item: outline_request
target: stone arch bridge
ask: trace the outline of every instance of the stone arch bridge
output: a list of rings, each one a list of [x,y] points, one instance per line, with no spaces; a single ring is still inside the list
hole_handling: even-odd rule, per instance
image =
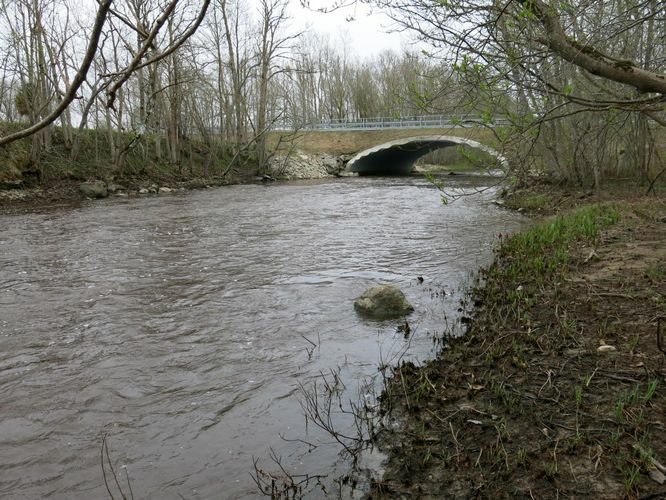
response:
[[[504,168],[508,167],[508,163],[504,157],[492,148],[474,140],[447,135],[428,135],[411,137],[393,140],[359,152],[349,160],[346,167],[348,171],[357,173],[361,175],[406,175],[410,173],[417,159],[435,150],[453,146],[465,146],[480,150],[496,158],[499,164]]]
[[[507,166],[506,159],[491,147],[496,141],[492,130],[479,126],[447,126],[443,127],[342,130],[305,130],[297,132],[275,131],[269,134],[268,143],[276,146],[280,143],[308,153],[321,154],[344,155],[351,158],[347,164],[347,170],[362,175],[405,175],[411,171],[415,161],[422,156],[437,149],[461,145],[481,150],[495,157],[502,166]]]

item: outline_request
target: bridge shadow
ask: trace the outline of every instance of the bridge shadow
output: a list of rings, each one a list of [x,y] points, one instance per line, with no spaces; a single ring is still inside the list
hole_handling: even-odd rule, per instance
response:
[[[433,135],[429,136],[420,136],[398,139],[378,145],[360,152],[350,159],[345,170],[363,175],[408,175],[412,172],[414,164],[419,158],[435,150],[459,145],[471,147],[485,152],[495,158],[503,170],[508,167],[507,159],[494,149],[478,142],[470,139],[444,135]]]

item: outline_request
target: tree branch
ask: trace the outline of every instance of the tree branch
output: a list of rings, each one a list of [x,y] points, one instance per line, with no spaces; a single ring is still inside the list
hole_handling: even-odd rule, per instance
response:
[[[64,97],[56,108],[48,115],[40,121],[27,128],[4,137],[0,138],[0,146],[5,146],[10,143],[29,136],[43,129],[55,121],[71,103],[76,97],[77,91],[86,79],[91,64],[97,51],[99,41],[101,33],[111,7],[113,0],[102,0],[99,5],[89,42],[83,61]]]
[[[544,28],[546,36],[538,40],[562,58],[583,69],[595,75],[620,83],[628,85],[643,93],[655,92],[663,95],[666,94],[666,75],[645,70],[638,67],[631,61],[618,60],[603,54],[593,48],[580,44],[566,35],[555,9],[541,0],[518,0],[523,7],[530,10],[536,17]]]
[[[165,8],[163,14],[157,18],[147,38],[143,42],[143,46],[137,52],[130,64],[121,72],[120,79],[113,84],[108,93],[107,107],[113,110],[117,92],[130,77],[132,73],[136,70],[141,61],[153,43],[161,28],[167,20],[176,7],[179,0],[172,0],[169,5]]]

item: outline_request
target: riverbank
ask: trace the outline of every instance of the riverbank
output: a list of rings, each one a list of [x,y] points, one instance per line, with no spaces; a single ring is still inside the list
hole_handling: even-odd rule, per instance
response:
[[[340,175],[349,156],[308,153],[293,149],[288,153],[275,153],[261,169],[255,156],[250,149],[237,155],[230,144],[207,138],[182,138],[176,158],[169,151],[164,137],[151,135],[141,136],[128,132],[110,132],[104,129],[95,130],[83,129],[66,138],[61,127],[51,127],[49,131],[48,147],[43,147],[35,154],[31,139],[27,138],[13,142],[0,151],[0,212],[17,212],[63,204],[75,205],[87,198],[97,198],[109,196],[133,196],[170,193],[174,191],[205,188],[215,186],[279,180],[318,179]],[[22,124],[0,122],[0,136],[21,129]],[[94,184],[94,189],[81,188],[82,184]]]
[[[263,183],[281,180],[309,180],[353,176],[358,174],[344,171],[349,155],[312,154],[294,150],[291,155],[275,155],[269,162],[266,175],[257,175],[256,168],[246,171],[205,175],[198,171],[182,171],[178,173],[169,169],[159,169],[147,164],[141,173],[107,178],[102,175],[74,175],[67,172],[52,176],[40,183],[34,178],[24,178],[20,176],[7,180],[0,181],[0,213],[18,213],[28,210],[40,210],[59,205],[76,206],[87,198],[130,197],[171,194],[175,192],[234,184]],[[489,175],[468,164],[454,164],[442,166],[431,165],[415,168],[414,175]],[[82,191],[83,184],[92,188],[89,192]],[[103,194],[95,195],[100,188]]]
[[[19,175],[0,182],[0,213],[11,213],[34,209],[46,209],[54,205],[77,205],[87,198],[130,197],[171,194],[175,192],[226,185],[289,180],[319,179],[344,175],[344,158],[327,155],[309,155],[297,152],[290,156],[278,156],[271,160],[267,174],[261,176],[257,175],[256,169],[205,175],[197,171],[179,173],[147,166],[141,174],[107,178],[101,175],[84,176],[67,174],[51,176],[42,182],[30,177],[26,178]],[[84,191],[83,185],[91,187],[91,191]]]
[[[556,214],[523,233],[502,239],[497,246],[495,262],[483,272],[467,306],[474,306],[465,337],[447,340],[438,358],[419,368],[406,362],[398,366],[383,396],[381,405],[391,422],[379,440],[390,456],[384,477],[373,486],[370,498],[421,497],[512,497],[553,498],[559,495],[594,498],[658,498],[666,494],[666,319],[661,320],[661,341],[658,329],[659,318],[666,315],[666,200],[664,195],[644,197],[627,188],[606,189],[601,193],[563,191],[550,186],[516,193],[503,202],[508,206],[537,214]]]
[[[87,196],[81,189],[82,181],[70,179],[60,179],[43,184],[39,184],[29,187],[0,190],[0,213],[18,213],[35,209],[38,210],[61,205],[76,206],[92,196]],[[100,184],[106,191],[106,195],[99,197],[132,197],[162,195],[166,195],[181,191],[233,184],[239,182],[222,177],[196,177],[188,179],[149,177],[151,178],[138,178],[122,179],[117,182],[93,181],[89,184]]]

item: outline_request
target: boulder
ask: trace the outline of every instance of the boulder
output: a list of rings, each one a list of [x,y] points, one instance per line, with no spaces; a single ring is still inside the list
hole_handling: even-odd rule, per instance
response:
[[[333,173],[338,171],[336,158],[328,155],[315,155],[296,150],[293,154],[285,155],[279,154],[271,158],[268,165],[271,173],[271,177],[275,177],[279,179],[293,180],[302,179],[316,179],[330,177]]]
[[[105,198],[109,195],[106,184],[105,182],[97,180],[98,181],[86,182],[80,184],[79,189],[86,197],[91,198]]]
[[[320,158],[321,163],[329,175],[337,175],[340,170],[342,166],[338,159],[332,156],[325,155]]]
[[[173,190],[171,188],[163,186],[161,186],[160,188],[159,186],[158,192],[163,194],[166,193],[171,193]]]
[[[404,316],[410,313],[414,310],[413,306],[407,301],[402,291],[398,288],[392,285],[379,285],[371,288],[367,290],[354,301],[354,307],[358,313],[377,319],[386,319]]]

